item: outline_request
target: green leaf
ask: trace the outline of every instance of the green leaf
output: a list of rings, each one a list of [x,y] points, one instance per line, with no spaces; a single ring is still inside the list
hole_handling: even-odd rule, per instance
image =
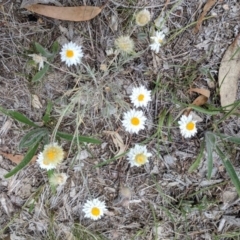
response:
[[[46,63],[42,69],[36,73],[32,79],[33,83],[34,82],[38,81],[42,79],[49,69],[49,65]]]
[[[77,139],[75,138],[79,138],[78,139],[78,141],[83,142],[89,143],[100,144],[101,142],[100,140],[85,136],[78,135],[77,137],[73,138],[75,137],[73,135],[62,132],[59,132],[58,130],[57,135],[57,136],[66,140],[70,141],[75,140],[73,141],[77,141]]]
[[[40,127],[37,125],[29,119],[24,115],[16,111],[9,110],[5,109],[2,107],[0,107],[0,112],[1,112],[6,115],[18,121],[28,125],[31,126],[36,127]]]
[[[19,145],[19,149],[20,149],[24,148],[29,147],[35,143],[35,142],[39,142],[43,137],[44,139],[44,136],[49,134],[48,130],[45,128],[36,128],[38,129],[34,129],[30,131],[24,136],[23,137],[20,142]]]
[[[50,120],[50,114],[52,110],[53,103],[49,100],[47,106],[47,108],[45,114],[42,119],[43,120],[45,124],[49,122]]]
[[[238,137],[234,137],[222,134],[215,134],[223,140],[234,143],[239,144],[240,144],[240,138]]]
[[[173,118],[171,114],[169,112],[167,121],[168,135],[168,139],[171,143],[172,142],[171,135],[171,129],[173,122]]]
[[[164,121],[167,115],[167,113],[166,109],[163,109],[159,115],[159,119],[157,128],[158,134],[159,132],[162,140],[163,138],[163,133],[162,129],[163,127]]]
[[[236,102],[232,104],[225,107],[228,107],[232,105],[232,108],[228,111],[227,112],[216,124],[217,125],[222,122],[234,113],[234,110],[240,105],[240,101],[236,101]]]
[[[58,42],[56,41],[55,40],[51,47],[51,50],[54,55],[57,55],[59,51],[60,47]]]
[[[221,159],[226,169],[226,170],[228,173],[233,184],[234,185],[239,196],[240,198],[240,181],[232,164],[231,163],[223,153],[217,146],[216,148],[217,152]]]
[[[191,104],[190,103],[189,107],[199,112],[209,115],[216,115],[220,113],[222,111],[220,110],[214,109],[208,110],[210,109],[205,109],[201,107]]]
[[[204,141],[202,141],[199,154],[198,154],[197,158],[194,162],[190,167],[188,171],[190,173],[197,169],[200,163],[203,156],[204,148]]]
[[[17,166],[4,176],[6,178],[8,178],[12,176],[25,167],[31,160],[35,154],[38,148],[39,144],[40,141],[37,142],[33,145],[31,147],[27,152],[24,158],[23,159]]]
[[[47,58],[51,57],[53,55],[41,45],[39,43],[35,42],[34,44],[37,51],[39,53],[43,56]]]
[[[216,138],[214,134],[210,132],[206,132],[205,135],[206,148],[207,152],[208,169],[208,173],[207,175],[209,180],[211,177],[213,166],[213,159],[212,154],[215,148]]]

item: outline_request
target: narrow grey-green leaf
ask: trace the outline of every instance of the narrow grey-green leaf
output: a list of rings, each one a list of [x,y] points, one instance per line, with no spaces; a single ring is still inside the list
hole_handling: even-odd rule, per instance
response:
[[[222,134],[215,134],[218,136],[223,140],[230,142],[237,143],[235,144],[240,144],[240,138],[238,137],[234,137]]]
[[[216,148],[217,152],[221,159],[226,169],[226,170],[228,173],[233,184],[234,185],[239,196],[240,198],[240,181],[232,164],[231,163],[226,157],[221,150],[217,147]]]
[[[212,155],[215,148],[215,145],[216,139],[214,134],[210,132],[206,132],[205,135],[205,139],[207,154],[208,169],[208,173],[207,176],[209,180],[211,177],[213,166],[213,159]]]
[[[197,158],[194,162],[190,167],[188,171],[190,173],[197,169],[200,163],[203,156],[204,148],[204,141],[202,141],[199,154],[198,154]]]
[[[1,112],[6,115],[18,121],[28,125],[31,126],[36,127],[40,127],[37,125],[29,119],[24,115],[19,112],[10,110],[7,110],[2,107],[0,107],[0,112]]]
[[[209,115],[216,115],[220,113],[221,111],[222,110],[213,109],[215,110],[205,109],[204,108],[191,104],[190,103],[189,107],[199,112]]]
[[[25,167],[31,160],[35,154],[38,148],[40,140],[39,142],[37,142],[33,145],[31,147],[27,152],[24,158],[23,159],[17,166],[4,176],[6,178],[8,178],[14,175],[19,171]]]
[[[89,143],[100,144],[101,142],[100,140],[90,137],[78,135],[78,136],[74,138],[74,136],[73,135],[62,132],[59,132],[58,130],[57,135],[57,136],[66,140],[70,141],[74,140],[76,141],[78,137],[78,141],[83,142]]]
[[[49,134],[48,130],[45,128],[36,128],[38,129],[34,129],[30,131],[24,136],[23,137],[20,142],[19,145],[19,149],[20,149],[24,148],[29,147],[34,144],[34,143],[39,141],[40,138],[41,140],[44,136]]]
[[[47,106],[47,108],[45,114],[42,119],[43,120],[45,124],[49,122],[50,118],[50,114],[52,110],[53,103],[49,100]]]
[[[36,42],[34,44],[37,51],[39,53],[43,56],[47,58],[51,57],[52,55],[49,51],[45,49],[42,45]]]
[[[56,40],[52,45],[51,48],[51,49],[52,52],[55,58],[56,54],[58,54],[60,47],[59,48],[59,44]]]
[[[162,130],[165,118],[166,118],[167,113],[166,109],[163,109],[161,113],[159,115],[159,119],[158,123],[157,130],[161,137],[162,140],[163,138],[163,132]]]
[[[34,82],[38,81],[42,79],[49,69],[49,66],[46,62],[44,66],[42,69],[36,73],[32,79],[33,83]]]

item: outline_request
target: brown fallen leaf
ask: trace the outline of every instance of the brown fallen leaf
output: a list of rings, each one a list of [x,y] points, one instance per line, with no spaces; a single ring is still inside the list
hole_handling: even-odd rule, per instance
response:
[[[206,89],[194,88],[192,88],[188,91],[192,92],[196,92],[200,94],[193,102],[192,104],[197,106],[201,106],[205,104],[208,100],[210,96],[210,91]],[[187,116],[189,115],[192,109],[189,107],[188,107],[185,112],[184,114]]]
[[[210,91],[208,89],[198,88],[192,88],[188,91],[191,92],[195,92],[207,97],[208,99],[210,96]]]
[[[33,12],[49,17],[62,20],[75,21],[86,21],[91,19],[95,17],[101,12],[103,8],[106,4],[101,7],[89,6],[68,7],[61,7],[45,5],[37,4],[33,4],[35,5],[26,6],[25,8]]]
[[[240,46],[240,34],[239,34],[228,48],[225,53],[221,61],[221,62],[219,70],[218,81],[220,89],[220,94],[221,106],[223,107],[234,103],[236,99],[237,95],[238,84],[238,80],[240,77],[240,50],[239,52]]]
[[[218,0],[208,0],[204,6],[203,11],[197,21],[197,23],[193,31],[196,35],[199,31],[201,26],[204,19],[204,18],[208,12],[217,1]]]
[[[19,164],[22,160],[24,157],[24,155],[20,155],[16,154],[17,155],[10,154],[0,151],[0,154],[9,160],[17,164]],[[35,162],[37,158],[37,156],[34,156],[31,161],[31,163]]]

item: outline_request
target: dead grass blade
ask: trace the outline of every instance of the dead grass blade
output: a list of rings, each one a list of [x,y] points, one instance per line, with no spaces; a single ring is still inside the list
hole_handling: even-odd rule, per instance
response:
[[[208,0],[203,9],[203,11],[197,21],[197,23],[193,31],[196,35],[198,33],[201,27],[202,23],[204,19],[204,18],[208,12],[217,1],[218,0]]]
[[[218,80],[220,88],[220,92],[221,106],[223,107],[234,103],[237,97],[238,81],[240,74],[239,62],[240,58],[240,34],[239,34],[228,48],[225,53],[222,59],[220,67],[219,72]],[[230,106],[228,109],[231,108]]]
[[[73,21],[86,21],[90,20],[95,17],[101,12],[103,7],[88,6],[68,7],[63,7],[51,6],[45,5],[36,4],[25,7],[25,8],[33,12],[49,17],[62,20]]]

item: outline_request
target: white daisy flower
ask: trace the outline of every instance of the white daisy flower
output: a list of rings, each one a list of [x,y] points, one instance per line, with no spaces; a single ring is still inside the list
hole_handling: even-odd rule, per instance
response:
[[[97,199],[92,199],[94,200],[89,200],[85,203],[83,207],[83,211],[85,214],[85,216],[86,218],[90,218],[94,220],[97,220],[101,218],[107,210],[106,207],[105,202],[103,202]]]
[[[151,37],[151,38],[153,41],[152,45],[151,43],[150,46],[151,50],[156,52],[157,53],[159,52],[160,48],[161,45],[163,44],[165,36],[164,32],[160,31],[158,31],[154,34],[156,35]]]
[[[68,67],[72,65],[76,65],[80,63],[83,56],[82,47],[72,42],[70,42],[65,44],[64,44],[60,53],[61,57],[61,61],[66,63]]]
[[[179,126],[181,133],[183,137],[188,138],[195,135],[197,133],[196,122],[198,122],[192,119],[192,115],[187,116],[183,115],[180,120],[181,121],[178,121]]]
[[[127,158],[131,165],[131,167],[136,166],[138,167],[143,165],[148,162],[148,157],[151,157],[152,155],[152,154],[147,152],[147,150],[146,146],[141,146],[137,144],[136,144],[134,148],[131,148],[128,154],[127,153]]]
[[[132,93],[130,97],[131,101],[135,107],[146,107],[149,101],[151,101],[151,91],[147,90],[144,86],[139,86],[141,87],[134,87],[132,91]]]
[[[48,170],[56,168],[57,165],[63,161],[64,157],[64,152],[61,146],[60,146],[56,143],[50,143],[52,144],[45,145],[43,152],[40,152],[38,156],[37,161],[41,168]]]
[[[65,184],[68,177],[67,174],[63,173],[54,173],[50,176],[49,180],[50,184],[54,186],[58,186],[57,185],[61,186]]]
[[[134,50],[134,41],[128,36],[122,36],[118,37],[115,41],[115,46],[121,51],[129,54],[133,52]]]
[[[126,112],[125,112],[123,116],[123,120],[122,123],[126,130],[127,131],[131,133],[137,133],[141,130],[144,129],[144,125],[146,121],[146,117],[144,116],[142,111],[138,111],[138,110],[133,109]]]
[[[29,54],[28,56],[32,57],[33,61],[37,64],[39,64],[39,66],[38,70],[40,71],[44,66],[44,62],[48,61],[47,60],[47,58],[37,54]]]
[[[151,20],[151,16],[149,11],[146,9],[144,9],[140,11],[136,14],[135,18],[136,20],[136,24],[139,26],[144,26]]]

